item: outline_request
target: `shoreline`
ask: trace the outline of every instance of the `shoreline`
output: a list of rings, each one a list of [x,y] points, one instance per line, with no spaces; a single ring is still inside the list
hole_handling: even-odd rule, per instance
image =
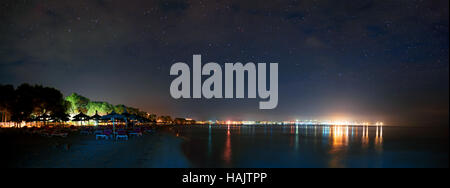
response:
[[[66,138],[48,138],[36,136],[25,135],[21,135],[17,133],[2,133],[1,142],[2,140],[1,149],[9,155],[1,158],[7,157],[1,163],[2,167],[19,168],[186,168],[191,167],[190,163],[181,151],[181,147],[182,139],[176,137],[168,133],[160,131],[139,137],[133,137],[126,141],[102,140],[96,140],[94,135],[89,135],[85,136],[76,134],[70,135]]]

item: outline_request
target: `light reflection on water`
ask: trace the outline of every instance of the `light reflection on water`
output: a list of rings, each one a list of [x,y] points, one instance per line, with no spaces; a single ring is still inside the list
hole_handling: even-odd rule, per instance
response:
[[[224,155],[223,158],[227,166],[228,165],[229,165],[231,161],[231,151],[232,153],[231,146],[231,136],[230,125],[228,125],[227,134],[225,143],[224,152],[223,151]]]
[[[407,135],[399,138],[401,144],[394,142],[389,143],[391,148],[398,146],[399,150],[389,151],[385,154],[385,140],[383,136],[383,131],[387,127],[379,126],[323,126],[299,125],[281,126],[277,125],[269,126],[243,126],[230,125],[226,126],[208,125],[199,125],[186,128],[181,128],[180,132],[190,141],[195,140],[195,142],[184,144],[188,152],[190,147],[197,149],[205,143],[205,152],[191,152],[186,155],[197,167],[391,167],[390,162],[405,156],[405,152],[392,156],[394,152],[402,152],[411,148],[414,150],[409,152],[419,152],[411,142],[416,137]],[[408,162],[412,163],[425,160],[422,154],[422,159],[412,156]],[[393,134],[403,135],[400,129],[387,128]],[[433,151],[425,151],[430,158],[435,158]],[[448,149],[442,153],[448,157]],[[448,164],[448,162],[439,161],[438,164]],[[402,164],[410,166],[415,164]],[[387,157],[393,157],[394,160]],[[425,148],[417,148],[423,150]],[[437,164],[429,164],[432,166]]]
[[[212,127],[213,126],[209,125],[209,129],[208,140],[208,156],[210,157],[212,153],[212,131],[211,133],[212,129]]]

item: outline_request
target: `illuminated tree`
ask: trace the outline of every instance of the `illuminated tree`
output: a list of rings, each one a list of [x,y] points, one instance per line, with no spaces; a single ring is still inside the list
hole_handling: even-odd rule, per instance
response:
[[[114,106],[106,102],[96,101],[92,101],[88,103],[87,108],[87,115],[91,116],[95,114],[97,111],[99,114],[100,115],[105,115],[113,111],[114,110]]]
[[[130,107],[126,107],[126,108],[129,114],[130,112],[130,114],[139,115],[140,114],[140,110],[137,108]]]
[[[127,107],[125,105],[121,104],[114,106],[114,111],[119,114],[121,114],[125,111]]]
[[[68,111],[69,114],[77,114],[81,112],[82,112],[85,114],[86,114],[88,110],[87,107],[90,101],[89,99],[76,93],[72,93],[71,95],[67,96],[65,100],[69,102],[70,104]]]

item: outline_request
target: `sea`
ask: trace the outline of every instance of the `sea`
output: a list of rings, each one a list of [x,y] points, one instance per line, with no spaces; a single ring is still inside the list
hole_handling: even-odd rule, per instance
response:
[[[193,125],[191,126],[179,126],[172,130],[176,136],[182,138],[181,148],[183,153],[193,167],[242,168],[448,168],[449,150],[448,127],[436,126],[426,127],[390,126],[345,126],[311,125]]]

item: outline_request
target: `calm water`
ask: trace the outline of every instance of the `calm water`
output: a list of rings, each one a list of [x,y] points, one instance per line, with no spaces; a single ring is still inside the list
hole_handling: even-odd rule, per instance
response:
[[[448,167],[448,127],[431,127],[426,128],[412,127],[400,127],[386,126],[382,127],[322,126],[306,126],[302,125],[286,126],[275,125],[269,126],[221,126],[198,125],[189,127],[179,127],[174,130],[177,135],[185,139],[182,145],[182,150],[194,167],[321,167]]]

